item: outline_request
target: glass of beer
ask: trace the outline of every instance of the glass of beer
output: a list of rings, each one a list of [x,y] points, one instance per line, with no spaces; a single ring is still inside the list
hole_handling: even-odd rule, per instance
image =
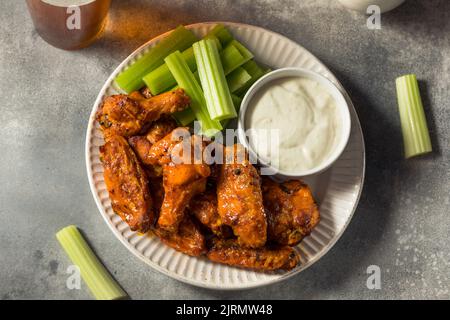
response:
[[[27,0],[27,5],[35,27],[37,31],[44,40],[50,44],[56,47],[67,50],[76,50],[88,46],[100,37],[105,27],[109,8],[111,0]]]

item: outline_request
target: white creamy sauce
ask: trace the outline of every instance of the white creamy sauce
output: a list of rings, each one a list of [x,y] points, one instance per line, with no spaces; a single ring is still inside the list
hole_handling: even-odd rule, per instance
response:
[[[263,161],[272,165],[285,172],[305,171],[319,166],[326,161],[336,147],[341,128],[341,118],[334,99],[324,86],[313,80],[297,77],[288,77],[272,81],[260,89],[251,100],[248,109],[245,120],[245,126],[252,129],[253,133],[249,135],[249,142],[251,147]],[[273,139],[273,135],[279,133],[279,139]]]

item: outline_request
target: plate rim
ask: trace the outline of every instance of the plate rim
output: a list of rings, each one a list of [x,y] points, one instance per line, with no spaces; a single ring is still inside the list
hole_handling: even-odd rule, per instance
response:
[[[325,246],[323,250],[312,259],[302,268],[292,272],[288,272],[277,278],[236,286],[222,286],[214,284],[208,284],[184,277],[170,271],[151,261],[133,247],[111,222],[98,196],[93,178],[93,174],[90,160],[91,154],[90,149],[90,145],[97,108],[106,92],[107,89],[114,84],[113,80],[117,75],[131,59],[138,55],[151,43],[158,42],[172,32],[174,29],[169,30],[157,36],[152,38],[137,48],[123,60],[113,71],[106,80],[98,94],[93,105],[88,121],[85,139],[85,160],[89,184],[91,192],[99,212],[110,229],[116,237],[130,252],[152,268],[169,277],[190,285],[208,289],[228,291],[239,290],[244,290],[262,287],[281,282],[301,273],[313,265],[331,250],[346,230],[352,219],[358,206],[364,186],[366,167],[366,150],[363,132],[359,117],[352,101],[348,93],[337,78],[324,63],[308,50],[298,43],[279,33],[258,26],[242,23],[223,21],[207,21],[186,25],[185,27],[189,29],[195,29],[200,28],[206,25],[212,25],[221,24],[250,29],[265,33],[268,33],[304,50],[311,57],[316,60],[327,73],[332,75],[335,79],[328,79],[336,84],[343,94],[352,110],[357,121],[356,127],[360,134],[361,138],[362,169],[361,176],[359,181],[360,187],[355,199],[354,205],[345,223],[342,227],[339,233],[335,234],[330,242]]]

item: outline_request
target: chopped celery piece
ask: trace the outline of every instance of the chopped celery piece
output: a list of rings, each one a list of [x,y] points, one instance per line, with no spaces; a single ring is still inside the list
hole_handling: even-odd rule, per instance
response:
[[[196,118],[194,113],[191,108],[186,108],[185,110],[178,112],[177,112],[172,115],[179,125],[184,126],[190,125]]]
[[[208,34],[208,35],[212,35],[217,37],[221,43],[223,47],[225,46],[234,39],[234,38],[227,28],[226,28],[221,24],[217,24]]]
[[[213,120],[222,120],[236,117],[237,116],[228,86],[219,54],[215,42],[209,39],[205,39],[193,44],[194,53],[201,82],[209,114]]]
[[[229,44],[222,52],[221,56],[220,56],[223,68],[224,74],[227,75],[231,73],[234,70],[246,62],[245,58],[235,46],[231,44]]]
[[[254,55],[243,45],[238,41],[236,40],[232,40],[230,44],[236,47],[240,52],[244,58],[246,62],[254,58]]]
[[[113,300],[126,298],[128,296],[121,287],[120,287],[96,256],[91,249],[79,231],[76,226],[69,226],[57,232],[56,237],[59,242],[71,260],[79,269],[82,277],[85,282],[96,299],[101,300]]]
[[[208,34],[202,39],[211,39],[215,41],[217,47],[219,52],[221,52],[223,49],[222,43],[220,41],[215,35]]]
[[[233,94],[231,95],[232,97],[233,103],[237,113],[239,113],[240,107],[243,99]],[[232,119],[226,119],[222,121],[221,122],[222,126],[224,129],[228,127],[229,124]]]
[[[417,81],[415,74],[411,74],[400,77],[396,79],[396,86],[401,125],[403,136],[405,157],[408,158],[427,153],[432,152],[432,147],[424,111]]]
[[[218,131],[222,130],[222,127],[219,121],[212,120],[208,112],[203,92],[193,73],[192,73],[187,64],[184,60],[180,52],[176,51],[168,56],[165,61],[170,71],[176,80],[180,88],[184,89],[187,95],[190,97],[191,101],[190,106],[196,118],[200,123],[202,133],[207,136],[213,136]]]
[[[193,33],[182,26],[179,26],[165,38],[152,48],[145,54],[137,60],[129,67],[126,70],[119,74],[115,80],[118,86],[128,93],[139,89],[144,86],[143,77],[164,63],[164,58],[171,53],[178,50],[182,51],[192,46],[193,43],[198,40],[196,36]]]
[[[227,76],[227,81],[229,88],[230,92],[234,93],[236,91],[243,87],[248,81],[252,79],[251,75],[243,68],[239,67]]]
[[[251,60],[241,66],[249,73],[251,77],[251,79],[245,83],[245,85],[238,90],[234,92],[237,95],[243,97],[246,93],[249,88],[260,78],[268,72],[270,70],[265,70],[258,65],[255,61]]]
[[[253,54],[246,48],[242,44],[235,40],[232,40],[225,48],[221,53],[221,60],[223,67],[225,75],[227,75],[253,58]]]
[[[153,95],[159,94],[172,87],[177,83],[173,76],[166,64],[165,63],[159,67],[148,74],[143,78],[144,82],[150,90]],[[182,52],[182,57],[186,62],[190,70],[193,72],[197,70],[196,63],[194,53],[192,47]]]

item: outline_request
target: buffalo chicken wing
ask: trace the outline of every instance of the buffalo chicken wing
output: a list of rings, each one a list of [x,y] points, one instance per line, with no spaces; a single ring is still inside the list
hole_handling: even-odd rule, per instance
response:
[[[176,128],[176,124],[174,120],[167,118],[162,118],[152,123],[145,136],[134,136],[129,139],[129,143],[133,148],[136,154],[143,164],[150,166],[156,164],[152,157],[150,155],[150,151],[153,145],[161,140]]]
[[[262,188],[268,223],[268,237],[270,241],[283,245],[293,246],[297,244],[306,236],[310,234],[312,229],[319,223],[320,218],[318,208],[313,198],[311,191],[307,185],[298,180],[287,181],[280,184],[275,182],[268,178],[263,179]]]
[[[198,226],[193,222],[189,216],[186,216],[180,224],[178,230],[175,232],[171,232],[169,233],[163,230],[158,227],[154,230],[155,234],[160,238],[162,242],[176,250],[191,256],[199,256],[206,253],[205,239]]]
[[[204,145],[201,137],[194,135],[191,136],[186,129],[181,128],[175,130],[152,146],[149,155],[150,163],[154,165],[161,165],[163,173],[164,199],[162,204],[158,221],[158,227],[168,232],[176,232],[179,224],[185,215],[185,211],[191,200],[194,196],[205,191],[207,178],[210,174],[210,169],[208,165],[204,163],[202,159],[196,159],[195,154],[196,148],[200,147],[200,154],[201,156]]]
[[[233,266],[248,268],[261,271],[272,271],[281,269],[290,270],[294,268],[299,263],[299,256],[290,246],[276,247],[264,247],[255,249],[242,247],[235,240],[220,240],[216,239],[207,254],[208,258],[213,261]]]
[[[100,157],[104,167],[104,175],[105,183],[109,192],[113,210],[125,221],[129,224],[130,228],[134,231],[146,232],[154,222],[155,217],[152,205],[152,199],[149,190],[148,181],[147,177],[136,156],[126,140],[126,139],[120,136],[112,136],[104,145],[100,147]]]
[[[212,233],[221,238],[230,236],[230,230],[222,223],[217,207],[217,195],[215,189],[210,189],[198,195],[192,199],[189,205],[188,209],[191,214],[202,224],[212,232]]]
[[[103,131],[104,136],[106,141],[110,136],[119,135],[126,137],[130,137],[141,133],[154,121],[158,120],[161,116],[171,114],[183,110],[191,103],[189,98],[181,88],[173,91],[146,99],[139,93],[133,93],[129,95],[120,94],[111,96],[106,98],[97,114],[97,119]]]
[[[267,236],[267,226],[262,197],[260,178],[257,171],[249,161],[246,152],[241,145],[235,145],[224,148],[225,163],[221,165],[219,176],[217,183],[218,211],[223,223],[230,226],[237,237],[239,244],[246,247],[255,248],[261,247],[265,245]]]

